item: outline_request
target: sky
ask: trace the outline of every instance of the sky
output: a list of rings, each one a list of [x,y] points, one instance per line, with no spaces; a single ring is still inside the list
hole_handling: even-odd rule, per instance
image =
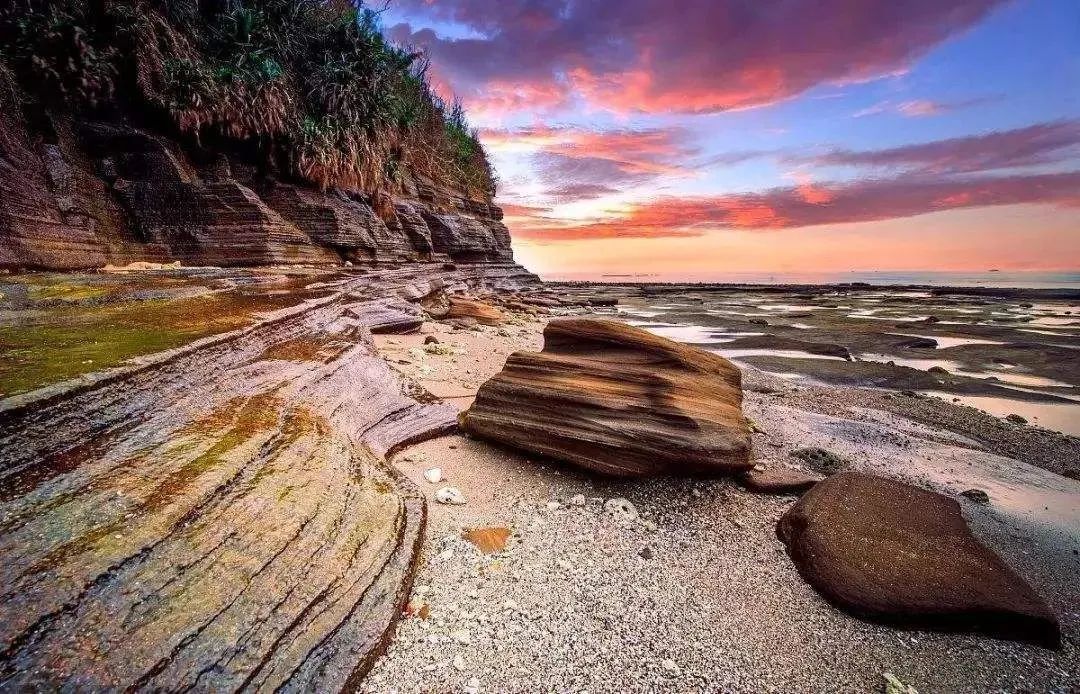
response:
[[[546,278],[592,278],[630,274],[665,279],[722,279],[727,273],[888,271],[1080,270],[1080,1],[1060,0],[392,0],[380,19],[388,37],[428,53],[433,83],[444,94],[460,97],[499,174],[498,195],[519,261]]]

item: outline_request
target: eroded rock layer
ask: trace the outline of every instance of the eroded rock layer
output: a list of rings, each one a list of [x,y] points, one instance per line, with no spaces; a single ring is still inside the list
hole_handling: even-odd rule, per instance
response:
[[[464,416],[464,428],[470,433],[607,474],[626,476],[642,475],[727,473],[750,468],[750,431],[742,410],[741,372],[726,359],[691,346],[680,344],[619,322],[588,319],[563,319],[551,321],[545,329],[542,353],[516,352],[509,357],[503,371],[482,385],[472,406]]]
[[[956,500],[897,481],[853,472],[842,472],[816,484],[780,520],[776,530],[803,577],[831,602],[858,615],[897,624],[939,629],[985,631],[999,637],[1026,640],[1056,647],[1061,637],[1057,619],[1034,589],[970,532]]]
[[[138,261],[181,262],[187,265],[248,266],[278,264],[396,263],[429,260],[477,263],[512,261],[510,238],[498,206],[429,184],[406,179],[396,199],[377,205],[366,197],[335,190],[324,192],[274,179],[225,154],[189,153],[176,142],[151,132],[116,123],[58,121],[42,115],[42,122],[24,123],[10,107],[0,117],[0,268],[75,269]]]
[[[425,520],[424,499],[382,462],[390,449],[455,427],[455,408],[434,399],[409,397],[414,388],[389,369],[370,346],[369,328],[412,321],[418,310],[408,299],[436,287],[518,287],[535,279],[514,265],[490,265],[450,272],[429,264],[321,283],[326,294],[268,316],[256,325],[0,402],[0,690],[88,690],[277,690],[334,691],[354,687],[383,647],[408,591]]]

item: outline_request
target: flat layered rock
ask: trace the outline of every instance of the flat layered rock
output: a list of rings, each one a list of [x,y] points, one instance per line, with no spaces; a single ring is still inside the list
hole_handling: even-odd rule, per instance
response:
[[[697,348],[675,342],[619,322],[589,319],[562,319],[548,323],[543,352],[520,352],[510,355],[503,370],[480,387],[473,405],[462,418],[466,432],[603,473],[622,476],[731,473],[750,468],[750,430],[742,411],[741,373],[725,358]]]
[[[980,631],[1000,637],[1056,646],[1061,641],[1058,621],[1041,597],[994,552],[979,542],[971,533],[956,500],[897,481],[845,471],[820,482],[780,519],[776,530],[803,577],[829,601],[861,617],[907,626],[948,630]]]
[[[454,296],[450,296],[449,301],[449,308],[445,315],[446,319],[471,319],[485,325],[497,325],[505,321],[505,315],[496,307],[481,301]]]
[[[772,468],[762,470],[754,469],[741,473],[739,477],[739,482],[750,491],[766,494],[803,494],[824,478],[820,476],[785,468]]]

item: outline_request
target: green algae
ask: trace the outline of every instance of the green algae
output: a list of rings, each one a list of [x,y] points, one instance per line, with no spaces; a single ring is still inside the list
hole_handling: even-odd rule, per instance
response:
[[[25,316],[7,317],[0,325],[0,396],[10,396],[87,373],[116,366],[133,357],[175,348],[204,337],[236,329],[254,322],[256,314],[297,304],[306,296],[298,294],[249,294],[238,291],[174,299],[159,299],[86,306],[59,306],[46,311],[34,311]]]

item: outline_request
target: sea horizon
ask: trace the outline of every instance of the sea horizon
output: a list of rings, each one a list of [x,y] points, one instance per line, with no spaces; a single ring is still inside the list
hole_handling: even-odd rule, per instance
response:
[[[635,283],[680,284],[686,283],[772,285],[820,285],[864,283],[876,286],[911,286],[1020,288],[1031,289],[1080,289],[1080,270],[1062,271],[937,271],[915,270],[884,270],[880,271],[820,272],[778,272],[756,271],[734,272],[640,273],[539,273],[544,281],[558,282]]]

